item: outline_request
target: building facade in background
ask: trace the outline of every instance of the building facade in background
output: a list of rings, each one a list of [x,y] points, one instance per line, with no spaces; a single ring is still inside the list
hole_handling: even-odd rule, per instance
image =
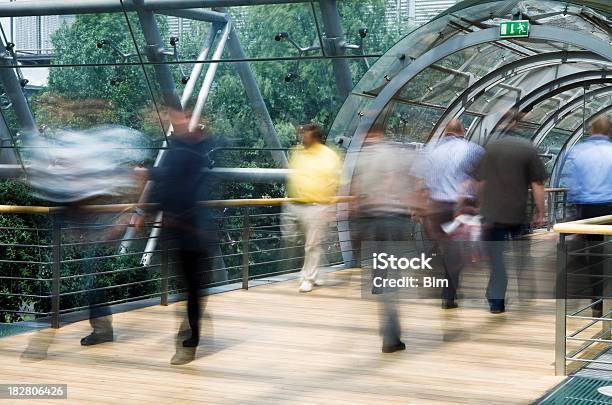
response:
[[[389,22],[393,24],[410,23],[415,23],[419,25],[424,24],[441,12],[454,5],[459,0],[388,0],[387,18]]]
[[[23,51],[41,53],[49,53],[52,47],[51,39],[53,34],[62,24],[74,21],[75,16],[53,15],[51,16],[43,16],[21,17],[10,18],[9,36],[11,41],[16,44],[16,50]]]

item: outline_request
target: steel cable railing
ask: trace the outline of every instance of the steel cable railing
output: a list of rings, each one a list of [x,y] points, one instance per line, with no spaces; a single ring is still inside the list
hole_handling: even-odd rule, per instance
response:
[[[151,229],[157,226],[153,218],[147,218],[142,238],[133,236],[131,250],[118,253],[116,248],[121,241],[121,232],[117,232],[123,225],[116,225],[117,214],[129,215],[136,206],[154,211],[154,204],[115,204],[78,207],[79,215],[74,215],[74,209],[65,207],[0,206],[0,218],[19,218],[22,226],[0,226],[0,322],[39,318],[49,319],[53,327],[59,327],[61,315],[95,306],[110,305],[160,296],[161,305],[167,305],[169,295],[182,292],[179,278],[173,271],[173,249],[162,246],[153,251],[153,259],[146,265],[141,265],[141,258]],[[211,256],[207,264],[203,263],[204,286],[211,287],[237,283],[247,290],[250,280],[275,276],[300,270],[303,257],[303,243],[287,245],[281,234],[281,204],[313,201],[280,198],[275,199],[222,200],[202,202],[202,206],[215,211],[215,232],[222,236],[217,242],[220,254]],[[336,222],[330,224],[329,238],[321,243],[327,264],[335,265],[342,263]],[[320,202],[340,207],[339,202],[346,202],[349,198],[336,198]]]
[[[557,258],[558,266],[557,276],[556,311],[555,369],[557,375],[565,375],[592,364],[612,365],[610,361],[599,359],[600,355],[612,349],[612,215],[558,224],[554,226],[554,230],[559,233],[559,238]]]

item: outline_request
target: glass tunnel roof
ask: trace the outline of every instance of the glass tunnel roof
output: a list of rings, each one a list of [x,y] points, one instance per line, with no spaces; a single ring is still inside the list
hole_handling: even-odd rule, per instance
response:
[[[382,123],[389,137],[405,144],[423,144],[440,136],[449,118],[461,117],[468,129],[468,137],[482,144],[494,134],[502,133],[507,113],[513,106],[526,113],[519,127],[519,134],[533,139],[553,172],[557,155],[576,142],[584,120],[599,113],[610,114],[612,95],[612,59],[576,44],[575,38],[583,37],[588,45],[599,44],[610,54],[612,47],[612,4],[608,1],[566,1],[544,0],[488,1],[462,1],[400,40],[374,64],[355,87],[339,113],[330,135],[350,152],[358,150],[369,125],[375,122]],[[513,19],[529,20],[531,27],[551,27],[563,33],[558,39],[539,37],[499,39],[499,23]],[[471,46],[458,46],[454,52],[444,54],[441,50],[471,36],[482,34],[497,28],[497,36]],[[403,75],[422,62],[424,67],[404,81]]]

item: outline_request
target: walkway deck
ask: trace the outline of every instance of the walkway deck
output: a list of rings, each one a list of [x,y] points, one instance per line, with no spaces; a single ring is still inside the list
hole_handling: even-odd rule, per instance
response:
[[[437,301],[406,301],[401,306],[406,352],[381,354],[376,302],[360,298],[359,270],[346,270],[328,274],[336,284],[318,289],[309,294],[298,294],[296,280],[208,296],[203,340],[195,361],[185,366],[169,366],[175,347],[174,339],[180,317],[176,316],[184,304],[150,307],[114,315],[117,341],[95,347],[81,347],[78,340],[89,331],[88,321],[69,324],[54,333],[50,330],[0,339],[0,383],[68,383],[68,401],[52,400],[47,403],[95,404],[162,403],[197,404],[374,404],[389,403],[412,404],[526,404],[538,398],[563,379],[554,375],[554,302],[545,300],[511,305],[504,315],[489,314],[483,301],[462,302],[459,309],[443,311]],[[34,361],[20,357],[30,340],[35,346],[51,342],[46,360]]]

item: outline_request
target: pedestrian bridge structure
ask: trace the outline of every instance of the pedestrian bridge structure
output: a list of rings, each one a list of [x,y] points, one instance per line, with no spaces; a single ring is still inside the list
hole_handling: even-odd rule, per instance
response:
[[[0,3],[0,46],[6,50],[0,60],[0,313],[0,383],[68,383],[68,403],[191,403],[468,404],[529,403],[540,400],[545,404],[610,402],[596,389],[612,384],[612,287],[600,297],[568,296],[567,287],[586,270],[569,264],[591,254],[573,243],[589,233],[604,237],[602,261],[609,265],[612,216],[571,223],[572,209],[566,198],[567,154],[584,137],[593,118],[612,115],[612,3],[608,0],[464,0],[382,49],[376,49],[390,30],[381,28],[389,18],[379,6],[352,11],[343,0],[22,0]],[[342,150],[344,183],[339,196],[352,196],[350,185],[365,139],[378,123],[399,148],[419,149],[439,139],[448,123],[457,117],[467,126],[467,138],[480,144],[509,133],[509,123],[520,118],[513,133],[533,141],[548,169],[547,229],[533,229],[527,239],[533,259],[552,265],[555,296],[525,300],[509,300],[506,314],[489,314],[483,298],[460,300],[460,308],[442,311],[439,300],[407,299],[399,301],[406,351],[383,355],[378,334],[378,302],[363,293],[362,269],[345,199],[338,199],[338,216],[325,243],[327,284],[307,294],[297,294],[297,276],[303,254],[302,246],[284,246],[279,223],[287,161],[290,128],[296,121],[329,120],[327,143]],[[176,345],[176,334],[184,320],[183,301],[167,248],[158,244],[161,214],[153,211],[141,236],[132,231],[102,240],[84,235],[111,228],[114,216],[135,209],[135,199],[88,207],[102,219],[94,224],[68,223],[63,218],[69,208],[36,205],[14,180],[25,180],[35,155],[25,141],[33,139],[53,140],[54,131],[70,127],[88,130],[100,125],[122,125],[143,133],[151,143],[131,149],[154,151],[145,163],[158,166],[174,132],[166,109],[189,110],[195,123],[208,114],[228,143],[211,151],[209,172],[236,193],[208,203],[215,212],[220,239],[202,294],[206,303],[201,345],[194,354]],[[45,90],[26,88],[29,71],[6,29],[9,19],[75,16],[76,23],[58,29],[48,63],[42,60],[28,69],[47,69],[49,80]],[[81,347],[78,340],[89,332],[87,293],[102,292],[99,305],[112,306],[116,340],[95,347]],[[487,264],[475,261],[463,275],[476,292],[486,290]],[[304,72],[317,76],[316,101],[287,112],[289,102],[310,96],[303,89]],[[181,39],[168,31],[169,20],[197,27]],[[248,30],[270,28],[263,52]],[[169,362],[175,354],[196,356],[188,365],[172,366]],[[360,25],[367,12],[380,12],[369,31]],[[87,282],[92,274],[83,270],[86,262],[95,262],[97,286]],[[214,96],[244,96],[236,105],[226,106]],[[411,235],[416,242],[424,238],[416,222]],[[609,288],[612,268],[598,279]],[[289,20],[296,9],[303,28]],[[601,303],[603,313],[598,317],[590,310]]]

